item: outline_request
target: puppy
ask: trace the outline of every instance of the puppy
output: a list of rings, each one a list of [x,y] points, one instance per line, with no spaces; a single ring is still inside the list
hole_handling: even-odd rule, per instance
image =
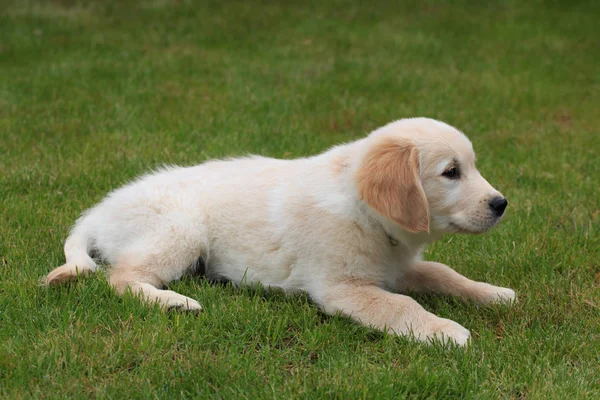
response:
[[[393,122],[352,143],[337,146],[317,156],[292,160],[252,157],[209,162],[193,167],[171,167],[145,176],[113,192],[79,218],[65,244],[66,263],[46,276],[47,285],[58,284],[95,271],[97,266],[90,254],[95,254],[112,266],[109,271],[109,283],[120,293],[130,290],[166,308],[200,310],[202,306],[195,300],[162,287],[204,263],[207,278],[231,280],[234,284],[253,284],[259,282],[268,287],[278,287],[287,292],[305,291],[328,314],[340,313],[362,324],[424,341],[434,339],[466,345],[470,332],[457,323],[428,312],[404,292],[422,293],[437,292],[485,304],[515,300],[513,290],[470,280],[445,265],[421,259],[424,246],[446,233],[482,233],[499,224],[508,201],[482,177],[476,168],[472,145],[465,135],[449,125],[432,119],[414,118]]]

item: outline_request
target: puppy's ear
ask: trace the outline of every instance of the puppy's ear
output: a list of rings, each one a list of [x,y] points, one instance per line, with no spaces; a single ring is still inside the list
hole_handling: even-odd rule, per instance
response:
[[[429,232],[429,208],[419,176],[419,158],[418,150],[412,143],[402,140],[385,139],[374,144],[367,153],[358,171],[356,176],[360,198],[371,207],[383,216],[394,221],[411,232]]]

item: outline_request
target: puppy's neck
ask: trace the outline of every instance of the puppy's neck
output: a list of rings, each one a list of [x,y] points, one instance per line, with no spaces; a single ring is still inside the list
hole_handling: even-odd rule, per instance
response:
[[[441,234],[434,232],[422,232],[416,233],[408,231],[397,224],[378,215],[373,215],[381,224],[382,228],[388,237],[392,238],[391,242],[394,241],[403,244],[405,247],[412,248],[422,247],[433,242],[441,237]]]

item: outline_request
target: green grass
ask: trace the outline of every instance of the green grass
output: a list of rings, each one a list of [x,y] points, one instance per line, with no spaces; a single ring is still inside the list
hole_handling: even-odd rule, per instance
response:
[[[283,1],[0,1],[0,396],[8,398],[108,397],[113,398],[189,397],[244,398],[501,398],[530,399],[600,398],[600,57],[599,2],[447,1],[374,2],[314,1],[290,6]],[[284,297],[281,293],[241,289],[190,278],[173,284],[173,289],[199,300],[207,310],[200,316],[162,312],[131,297],[120,298],[113,294],[103,274],[63,287],[48,289],[37,284],[40,277],[63,262],[62,243],[78,214],[133,177],[162,163],[193,164],[212,158],[254,153],[278,157],[294,157],[317,153],[336,143],[352,140],[389,121],[408,116],[431,116],[461,128],[473,139],[481,172],[510,199],[509,212],[503,225],[485,237],[446,237],[428,250],[427,258],[447,263],[469,277],[516,289],[520,302],[513,307],[480,308],[443,297],[423,296],[418,299],[426,308],[472,330],[472,343],[468,349],[429,347],[360,327],[345,319],[323,315],[305,296]]]

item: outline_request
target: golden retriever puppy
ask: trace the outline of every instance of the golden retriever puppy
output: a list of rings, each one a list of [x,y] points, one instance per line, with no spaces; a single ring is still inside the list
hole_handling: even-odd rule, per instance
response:
[[[128,289],[165,308],[202,309],[197,301],[162,287],[203,264],[207,278],[229,280],[236,284],[261,283],[267,287],[278,287],[287,292],[305,291],[317,305],[330,314],[340,313],[362,324],[424,341],[435,338],[465,346],[471,333],[457,323],[430,313],[403,292],[438,292],[485,304],[515,300],[513,290],[470,280],[445,265],[421,259],[424,246],[446,233],[482,233],[499,223],[507,205],[505,198],[484,179],[477,170],[472,145],[465,135],[449,125],[432,119],[414,118],[393,122],[352,143],[337,146],[317,156],[292,160],[253,157],[209,162],[193,167],[172,167],[145,176],[113,192],[79,218],[65,244],[66,264],[47,275],[46,283],[54,285],[93,272],[97,267],[90,253],[110,264],[109,282],[120,294]]]

